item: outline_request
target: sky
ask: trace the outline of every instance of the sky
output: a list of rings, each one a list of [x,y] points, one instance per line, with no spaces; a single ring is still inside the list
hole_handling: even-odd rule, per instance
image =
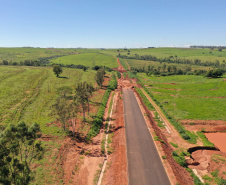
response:
[[[37,47],[47,47],[74,48],[78,47],[93,48],[125,48],[166,47],[186,47],[192,45],[217,45],[219,46],[226,45],[226,0],[128,0],[0,0],[0,47],[22,47],[26,46]]]

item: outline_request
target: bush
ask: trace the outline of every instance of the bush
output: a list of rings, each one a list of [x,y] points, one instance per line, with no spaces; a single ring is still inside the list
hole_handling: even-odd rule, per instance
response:
[[[174,151],[172,154],[175,161],[183,167],[187,168],[187,164],[185,159],[184,156],[180,156]]]
[[[178,145],[174,143],[170,142],[169,142],[173,147],[178,148]]]

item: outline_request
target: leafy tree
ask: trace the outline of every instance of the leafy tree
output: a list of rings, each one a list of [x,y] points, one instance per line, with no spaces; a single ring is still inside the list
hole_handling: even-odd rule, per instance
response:
[[[89,106],[90,98],[95,90],[95,89],[92,84],[88,84],[87,82],[86,89],[87,98],[88,108],[88,115],[89,113]]]
[[[83,71],[85,71],[89,68],[85,66],[84,66],[83,69]]]
[[[172,68],[171,66],[168,66],[167,69],[168,72],[171,72]]]
[[[88,97],[86,90],[87,86],[87,82],[79,82],[81,83],[77,83],[75,87],[75,97],[74,97],[81,106],[82,106],[83,114],[84,124],[85,122],[85,112],[87,108],[88,99],[87,95]]]
[[[53,71],[56,76],[59,77],[59,73],[60,75],[63,71],[61,66],[57,64],[53,65]]]
[[[71,101],[68,107],[69,112],[68,112],[71,119],[71,123],[73,136],[74,138],[76,125],[77,114],[80,110],[79,108],[79,104],[75,96],[72,102]]]
[[[3,60],[3,65],[8,65],[10,63],[6,60]]]
[[[60,121],[61,125],[61,126],[65,132],[66,128],[67,121],[69,118],[69,113],[68,115],[69,109],[69,102],[66,98],[62,97],[58,97],[56,100],[56,103],[53,105],[54,109],[54,113],[57,117],[57,120]]]
[[[61,97],[65,98],[66,100],[68,93],[69,95],[72,91],[72,88],[68,86],[63,86],[57,89],[57,90]]]
[[[209,70],[206,74],[207,77],[217,78],[223,76],[223,70],[221,69],[218,69],[214,70]]]
[[[34,123],[33,125],[29,126],[23,122],[21,122],[16,125],[10,123],[6,128],[0,135],[0,183],[7,185],[14,184],[20,184],[27,185],[33,178],[33,173],[30,168],[32,162],[36,159],[40,159],[43,155],[44,151],[42,147],[41,141],[36,141],[40,136],[40,128],[38,124]]]
[[[98,85],[101,86],[102,89],[102,85],[104,81],[105,70],[102,68],[98,70],[96,74],[95,79]]]
[[[164,63],[162,67],[163,72],[165,72],[166,68],[166,64]]]

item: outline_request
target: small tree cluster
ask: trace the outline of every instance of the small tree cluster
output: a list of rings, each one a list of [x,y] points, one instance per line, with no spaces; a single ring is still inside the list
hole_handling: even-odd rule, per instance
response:
[[[0,183],[8,185],[9,184],[22,184],[27,185],[32,180],[33,176],[30,167],[32,163],[35,159],[40,159],[43,154],[43,149],[41,143],[41,141],[37,141],[37,138],[41,136],[39,135],[40,131],[40,128],[38,124],[34,123],[33,125],[29,126],[23,122],[21,122],[16,125],[10,123],[5,130],[0,134]]]
[[[96,74],[95,79],[98,85],[102,88],[102,85],[104,81],[105,70],[103,68],[99,68],[101,69],[98,69]]]
[[[209,70],[206,74],[207,77],[217,78],[223,76],[223,70],[221,69],[218,69],[214,70]]]
[[[83,114],[83,118],[84,124],[86,120],[85,117],[85,113],[88,108],[88,115],[89,113],[89,106],[90,98],[92,95],[95,89],[94,89],[93,85],[86,82],[80,82],[75,85],[75,94],[72,98],[72,96],[68,96],[69,94],[71,95],[72,90],[71,88],[66,86],[64,87],[59,88],[58,91],[60,95],[56,100],[56,102],[53,106],[55,111],[55,115],[57,116],[57,119],[61,124],[63,130],[66,131],[66,129],[69,125],[67,120],[71,119],[71,124],[73,132],[74,137],[77,114],[80,112],[84,113]],[[81,106],[82,110],[79,110]]]

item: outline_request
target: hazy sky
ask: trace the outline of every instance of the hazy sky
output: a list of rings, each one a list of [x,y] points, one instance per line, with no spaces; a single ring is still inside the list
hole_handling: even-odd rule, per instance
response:
[[[171,46],[202,45],[226,45],[226,0],[129,0],[0,0],[0,47],[18,47],[22,46],[45,47],[108,47],[106,48],[126,47]]]

